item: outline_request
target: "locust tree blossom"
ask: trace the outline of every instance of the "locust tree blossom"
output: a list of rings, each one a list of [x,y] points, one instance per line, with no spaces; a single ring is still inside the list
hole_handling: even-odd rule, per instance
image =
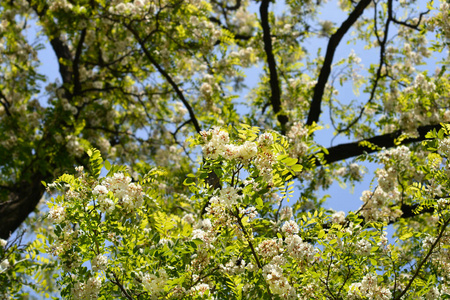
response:
[[[220,127],[202,133],[196,143],[201,146],[222,150],[204,160],[197,173],[186,177],[184,184],[190,188],[190,195],[169,194],[161,195],[161,187],[169,189],[163,169],[152,168],[137,182],[133,182],[126,169],[104,163],[98,150],[90,150],[90,172],[79,171],[76,176],[65,174],[52,185],[62,193],[52,200],[49,218],[55,227],[54,234],[48,237],[47,252],[61,259],[61,271],[72,276],[61,276],[58,281],[66,295],[79,299],[100,297],[112,292],[119,296],[138,291],[151,298],[184,297],[200,297],[211,298],[225,294],[234,297],[245,292],[250,299],[255,295],[288,299],[319,297],[331,293],[352,299],[388,299],[404,290],[408,296],[421,292],[429,298],[445,294],[450,264],[445,246],[449,238],[442,226],[450,223],[449,218],[439,219],[449,214],[448,198],[439,191],[447,190],[446,164],[443,147],[438,150],[438,141],[430,139],[428,153],[419,156],[402,147],[384,152],[377,157],[383,165],[374,175],[375,188],[362,192],[363,205],[358,211],[345,213],[322,209],[305,211],[303,207],[286,205],[284,201],[290,197],[289,188],[292,177],[308,166],[306,162],[291,158],[284,137],[247,127],[233,132]],[[430,205],[425,202],[423,208],[433,212],[427,222],[434,222],[442,234],[430,229],[423,231],[423,224],[416,222],[413,227],[399,230],[398,243],[392,243],[386,233],[387,224],[401,216],[400,208],[395,205],[400,199],[414,201],[425,198],[432,199]],[[414,279],[414,274],[404,267],[410,263],[410,257],[426,260],[427,267],[443,278],[443,282],[436,281],[426,288],[415,286],[408,289],[408,282]],[[402,190],[403,185],[417,177],[410,173],[412,162],[418,160],[425,162],[421,172],[430,179],[428,186],[412,185],[416,189]],[[250,148],[254,160],[228,156],[225,149],[231,145]],[[272,157],[270,180],[263,176],[257,158],[262,154]],[[403,273],[398,276],[398,284],[393,287],[391,273],[379,274],[380,269]],[[416,240],[412,247],[402,247],[403,242],[414,236]],[[99,174],[103,165],[111,170],[103,179]],[[392,264],[392,256],[397,256],[401,269]],[[218,183],[210,183],[212,171],[217,177]],[[172,214],[177,208],[184,211],[182,215]],[[170,199],[176,204],[167,208]]]

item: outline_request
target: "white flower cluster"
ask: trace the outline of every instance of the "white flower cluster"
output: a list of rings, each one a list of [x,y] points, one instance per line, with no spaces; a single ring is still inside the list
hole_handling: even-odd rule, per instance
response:
[[[295,221],[291,220],[289,220],[284,223],[281,229],[282,229],[282,233],[283,232],[287,235],[291,235],[296,234],[299,232],[299,228],[297,223]]]
[[[232,223],[234,219],[234,217],[229,213],[224,205],[224,202],[217,196],[213,196],[209,201],[210,204],[206,209],[208,217],[209,215],[213,221],[215,227],[225,226],[226,227],[231,226]]]
[[[245,210],[241,208],[239,208],[239,213],[244,216],[247,216],[249,219],[249,221],[255,218],[258,214],[258,212],[255,207],[251,206],[249,208],[248,206]]]
[[[78,282],[76,282],[72,290],[72,294],[74,298],[74,299],[78,300],[93,299],[97,299],[102,283],[100,278],[98,277],[90,277],[86,283]]]
[[[221,264],[219,266],[222,271],[230,275],[240,274],[244,272],[245,270],[246,265],[245,261],[241,258],[237,257],[239,258],[234,258],[227,262],[225,265]]]
[[[200,132],[200,134],[205,144],[202,148],[204,154],[206,158],[213,159],[218,159],[220,155],[224,155],[226,147],[225,147],[229,142],[229,136],[227,132],[216,127],[208,131],[204,131]]]
[[[204,18],[197,16],[191,16],[188,25],[193,27],[192,32],[193,36],[200,36],[207,37],[209,42],[209,43],[204,46],[208,46],[212,47],[214,42],[218,40],[221,36],[222,34],[221,30],[217,28],[215,24],[206,18]]]
[[[58,224],[64,221],[66,217],[66,213],[64,207],[58,206],[52,207],[49,212],[48,217],[52,222]]]
[[[146,290],[150,292],[151,295],[156,295],[164,291],[164,286],[165,286],[168,279],[168,275],[164,269],[162,269],[158,270],[159,276],[158,276],[154,274],[149,274],[147,273],[142,276],[141,275],[142,283],[142,284]]]
[[[369,255],[372,248],[372,246],[370,242],[364,239],[360,239],[356,244],[355,254],[359,256],[365,256]]]
[[[199,273],[200,272],[208,266],[210,262],[210,255],[207,250],[203,247],[199,247],[197,253],[193,254],[191,257],[191,261],[190,266],[192,271],[195,272]]]
[[[270,148],[274,141],[274,136],[270,133],[264,133],[260,135],[257,142],[246,141],[241,145],[230,144],[229,136],[227,132],[218,128],[214,128],[208,131],[203,131],[200,133],[204,143],[202,148],[204,156],[211,159],[217,159],[221,157],[228,160],[236,160],[244,164],[248,164],[251,160],[259,171],[264,180],[270,184],[272,180],[273,165],[276,163],[276,156]]]
[[[202,240],[204,244],[203,245],[204,247],[212,249],[214,248],[213,243],[215,242],[216,238],[216,234],[214,230],[208,230],[198,229],[194,229],[192,233],[192,239],[198,239]]]
[[[272,174],[273,166],[276,162],[276,158],[274,154],[270,151],[264,151],[260,153],[259,153],[254,161],[254,162],[256,166],[260,172],[260,174],[264,179],[267,182],[272,182],[273,175]]]
[[[439,154],[448,158],[450,158],[450,138],[446,137],[448,138],[440,139],[438,142],[438,149],[437,149]]]
[[[99,205],[102,212],[110,213],[114,210],[115,206],[114,201],[107,197],[110,190],[113,193],[114,197],[118,198],[119,200],[118,204],[122,206],[125,210],[129,212],[136,208],[142,206],[144,199],[144,194],[141,186],[136,184],[132,183],[130,177],[126,176],[122,173],[115,173],[112,177],[108,177],[103,181],[102,185],[98,185],[93,189],[93,194],[97,196]]]
[[[197,225],[194,228],[192,235],[192,239],[199,239],[203,241],[203,245],[202,246],[207,249],[214,249],[213,243],[216,241],[216,237],[217,235],[214,229],[210,219],[204,219],[200,221],[199,221]]]
[[[248,48],[243,48],[238,51],[239,52],[234,51],[230,52],[229,57],[238,59],[239,63],[242,67],[248,67],[253,63],[255,62],[256,58],[254,49],[251,47],[246,47]]]
[[[393,209],[389,207],[389,203],[392,202],[394,203],[398,201],[401,196],[397,189],[395,189],[389,193],[384,192],[380,187],[377,187],[374,192],[369,191],[367,190],[363,192],[361,199],[364,203],[363,207],[361,211],[361,215],[368,221],[377,221],[382,220],[387,222],[391,220],[395,220],[396,218],[400,217],[402,213],[400,209]]]
[[[65,139],[66,139],[66,147],[69,153],[74,156],[77,157],[79,157],[83,155],[84,153],[84,149],[80,143],[78,137],[72,135],[68,135]]]
[[[201,297],[209,294],[210,290],[210,288],[208,284],[204,283],[199,283],[191,288],[190,291],[190,295],[193,296],[199,296]]]
[[[305,140],[308,136],[308,129],[300,122],[296,123],[294,123],[294,124],[290,129],[287,134],[287,136],[289,139],[290,146],[291,148],[290,152],[291,156],[295,157],[300,159],[307,154],[308,149],[308,145],[306,144]]]
[[[317,248],[316,250],[311,244],[302,241],[301,237],[295,234],[288,236],[285,240],[287,253],[292,257],[295,259],[301,260],[305,260],[306,262],[310,262],[314,260],[314,257],[317,252]]]
[[[214,91],[212,87],[209,83],[205,82],[203,82],[199,89],[202,95],[208,98],[212,96]]]
[[[387,169],[389,170],[383,169],[379,169],[375,172],[377,177],[379,186],[383,191],[387,193],[392,191],[397,185],[397,172],[396,172],[391,168]]]
[[[54,256],[60,256],[66,252],[68,250],[77,242],[78,234],[79,234],[78,230],[74,230],[71,225],[66,225],[63,229],[62,234],[58,237],[60,238],[50,245],[49,244],[48,252]]]
[[[112,14],[125,15],[134,15],[142,13],[149,9],[149,5],[150,1],[148,0],[134,0],[133,2],[129,2],[127,3],[121,2],[118,4],[109,8],[109,12]]]
[[[438,289],[437,287],[431,287],[425,296],[425,298],[426,300],[430,300],[441,299],[441,293]]]
[[[91,263],[93,272],[97,272],[102,271],[106,269],[108,262],[108,260],[106,256],[100,254],[95,257],[94,258]]]
[[[398,209],[390,209],[390,203],[396,203],[400,196],[401,196],[397,188],[398,184],[397,179],[399,173],[408,171],[414,171],[414,169],[411,165],[411,152],[405,145],[382,152],[377,156],[384,165],[384,168],[376,170],[376,174],[378,181],[378,186],[374,192],[368,191],[363,192],[361,199],[364,203],[361,213],[367,220],[379,221],[380,220],[387,221],[394,220],[401,216],[402,212]]]
[[[392,166],[398,171],[404,171],[412,169],[410,163],[411,161],[411,152],[409,148],[403,145],[398,147],[390,149],[378,154],[378,157],[387,167]]]
[[[389,289],[382,287],[378,286],[378,283],[376,275],[370,273],[363,277],[361,282],[350,284],[348,292],[348,299],[361,299],[361,296],[366,297],[369,299],[375,299],[386,300],[391,299],[392,295]]]
[[[293,212],[292,207],[288,206],[284,206],[286,207],[281,208],[280,213],[280,220],[290,220],[293,216]]]
[[[269,239],[261,242],[258,246],[256,250],[259,255],[265,258],[271,258],[278,254],[280,252],[280,248],[277,240],[273,239]]]
[[[227,208],[231,208],[235,205],[238,204],[239,201],[242,197],[238,194],[238,190],[233,187],[229,186],[220,190],[219,195],[219,201]]]
[[[0,247],[4,247],[3,248],[7,245],[7,240],[1,239],[0,240]]]
[[[427,125],[441,121],[441,113],[439,107],[440,105],[439,100],[434,100],[440,96],[436,93],[436,86],[433,80],[427,79],[422,73],[418,73],[415,78],[412,85],[406,87],[403,91],[404,96],[408,98],[408,105],[406,108],[399,112],[401,114],[399,123],[404,133],[414,136],[418,136],[417,127],[421,125]],[[432,105],[424,105],[421,94],[426,95],[427,98],[431,100]],[[408,44],[408,49],[412,48]]]
[[[364,172],[362,168],[358,164],[354,163],[351,163],[348,167],[348,173],[353,180],[360,181],[363,179]]]
[[[195,220],[194,215],[190,213],[189,214],[185,214],[182,218],[182,222],[183,221],[187,223],[192,225],[193,223],[194,225]]]
[[[0,273],[4,271],[10,267],[10,264],[8,259],[3,259],[5,260],[1,261],[0,266]]]
[[[429,20],[430,29],[433,30],[437,27],[439,28],[442,34],[442,38],[448,40],[450,39],[450,4],[446,2],[442,1],[439,8],[439,13],[435,16]]]
[[[247,11],[245,7],[241,6],[237,11],[235,15],[232,20],[234,24],[239,31],[237,32],[240,34],[246,35],[250,35],[252,32],[257,23],[257,21],[255,15]]]
[[[274,257],[273,261],[263,267],[263,274],[265,279],[269,286],[272,293],[280,296],[284,298],[294,298],[296,294],[295,290],[289,283],[287,279],[283,274],[283,269],[279,266],[284,262],[283,258]]]
[[[52,3],[50,7],[49,6],[50,11],[55,11],[62,10],[69,11],[73,9],[73,6],[69,1],[65,0],[54,0],[56,1],[52,1]]]
[[[346,212],[340,211],[332,214],[331,219],[332,223],[339,224],[343,224],[345,221],[345,213]]]

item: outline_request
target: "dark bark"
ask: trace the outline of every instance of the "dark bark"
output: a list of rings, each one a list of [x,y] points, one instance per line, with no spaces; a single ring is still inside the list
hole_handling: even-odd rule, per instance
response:
[[[266,54],[267,62],[269,73],[269,79],[271,95],[270,100],[274,114],[276,115],[278,120],[280,124],[282,134],[285,134],[286,126],[287,121],[288,123],[288,117],[281,112],[281,92],[280,85],[278,77],[276,63],[275,58],[273,53],[272,40],[270,30],[268,7],[271,0],[262,0],[260,8],[261,21],[261,25],[263,30],[263,35],[264,49]]]
[[[22,224],[31,212],[33,212],[45,192],[45,188],[42,184],[41,181],[45,179],[43,175],[39,173],[33,175],[30,181],[24,181],[17,185],[17,187],[12,189],[10,193],[7,201],[0,203],[0,238],[4,239],[8,239],[11,234]]]
[[[342,144],[333,147],[327,148],[328,154],[324,154],[324,158],[327,163],[331,163],[343,160],[361,155],[365,153],[372,153],[380,151],[378,150],[369,148],[369,147],[361,145],[361,142],[368,142],[377,146],[381,148],[389,148],[397,146],[394,141],[401,136],[402,132],[403,131],[399,130],[392,133],[376,136],[371,138],[350,143]],[[425,140],[425,135],[430,131],[434,129],[439,130],[442,126],[438,124],[439,125],[428,125],[419,127],[417,130],[420,136],[416,138],[408,138],[401,141],[398,145],[406,145],[411,143]]]
[[[311,125],[315,122],[318,123],[321,112],[321,105],[324,92],[331,70],[331,67],[336,49],[343,37],[354,23],[355,23],[362,14],[365,8],[370,4],[372,0],[361,0],[355,7],[351,14],[348,17],[342,24],[338,30],[331,36],[328,44],[326,53],[323,65],[320,72],[317,83],[314,88],[314,92],[306,125]]]

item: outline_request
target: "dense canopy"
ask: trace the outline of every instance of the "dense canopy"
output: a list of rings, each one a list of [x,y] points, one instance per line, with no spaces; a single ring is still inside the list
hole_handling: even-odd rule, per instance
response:
[[[288,0],[284,1],[150,0],[13,0],[0,2],[0,297],[54,293],[73,299],[339,299],[433,299],[450,297],[449,207],[450,137],[450,83],[449,79],[450,7],[448,2],[389,0],[334,1]],[[351,187],[360,181],[367,185],[363,193],[350,196],[361,205],[356,211],[325,205],[334,195],[333,181]],[[58,74],[42,63],[51,54],[57,58]],[[33,238],[21,239],[22,232],[34,232]]]

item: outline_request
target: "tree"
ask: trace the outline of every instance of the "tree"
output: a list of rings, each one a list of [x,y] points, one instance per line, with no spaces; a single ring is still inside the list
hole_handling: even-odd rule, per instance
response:
[[[43,282],[41,277],[54,270],[63,296],[83,299],[110,296],[132,299],[161,298],[259,298],[404,299],[448,297],[448,224],[450,220],[448,204],[449,106],[449,76],[446,70],[450,34],[449,5],[386,0],[338,1],[343,20],[339,23],[318,19],[325,4],[320,1],[285,1],[285,13],[271,11],[271,1],[169,1],[22,0],[2,2],[1,6],[0,179],[0,270],[1,291],[5,294],[21,293],[34,274],[38,277],[31,287],[44,292],[52,287],[50,280]],[[322,208],[326,199],[318,190],[327,190],[333,180],[352,185],[363,179],[361,162],[377,162],[373,184],[361,195],[362,208],[346,214]],[[58,58],[60,81],[47,83],[38,68],[42,38],[32,41],[26,26],[32,21]],[[376,61],[366,68],[354,51],[341,59],[335,56],[343,41],[366,47],[376,54]],[[25,246],[9,236],[22,225],[37,232],[37,240]],[[318,141],[328,124],[345,143],[333,147]],[[251,67],[262,66],[258,86],[247,90],[243,78]],[[312,38],[327,41],[324,57],[307,49]],[[57,192],[49,202],[50,211],[39,214],[46,190]],[[34,256],[45,250],[57,259],[39,263]],[[239,93],[246,90],[246,111],[240,110]],[[394,228],[392,239],[386,238],[388,225]],[[443,65],[430,72],[431,63]],[[102,167],[108,170],[106,177],[100,176]],[[26,219],[34,211],[38,217]]]

